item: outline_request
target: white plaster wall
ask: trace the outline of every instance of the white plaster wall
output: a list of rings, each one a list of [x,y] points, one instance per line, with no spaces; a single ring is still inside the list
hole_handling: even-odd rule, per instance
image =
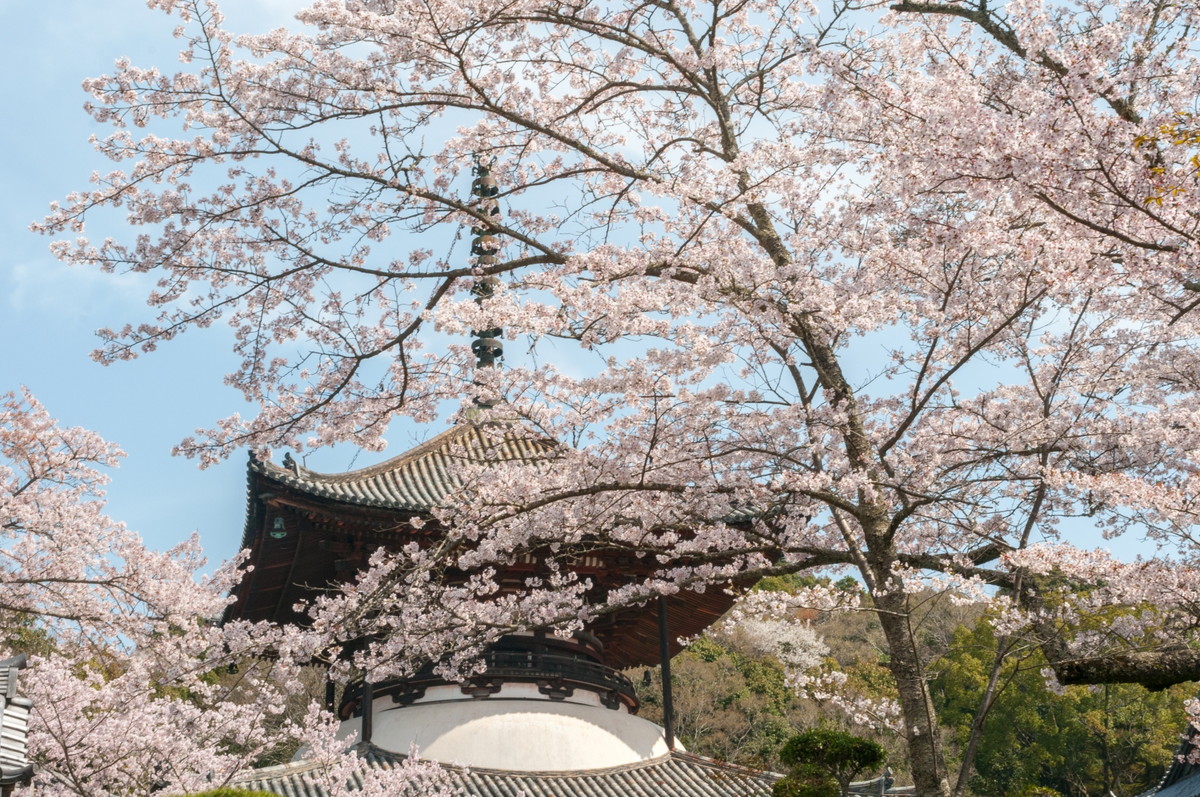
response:
[[[372,743],[384,749],[406,755],[414,744],[422,758],[486,769],[547,772],[589,770],[631,764],[668,754],[663,730],[655,724],[625,712],[601,707],[537,699],[493,698],[419,703],[405,707],[377,702],[373,720]],[[343,733],[359,730],[362,720],[354,718],[342,724]]]

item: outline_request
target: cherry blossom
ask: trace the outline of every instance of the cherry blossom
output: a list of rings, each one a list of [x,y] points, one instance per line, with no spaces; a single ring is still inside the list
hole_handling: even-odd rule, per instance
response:
[[[221,419],[178,447],[205,465],[242,447],[299,449],[342,441],[378,451],[394,417],[433,423],[450,403],[461,421],[519,426],[556,444],[546,462],[463,469],[466,488],[435,513],[448,538],[434,549],[385,554],[344,593],[312,607],[321,649],[337,645],[334,617],[366,636],[375,622],[386,640],[352,666],[397,673],[446,651],[464,668],[470,642],[536,624],[576,627],[603,613],[692,589],[743,589],[758,576],[839,567],[860,578],[885,634],[917,791],[952,794],[910,617],[914,595],[943,575],[942,590],[1009,602],[1004,629],[1036,634],[1062,682],[1116,677],[1153,684],[1200,674],[1193,645],[1162,649],[1156,627],[1194,635],[1198,438],[1195,143],[1170,131],[1190,125],[1200,82],[1194,6],[1152,0],[868,3],[789,0],[548,0],[318,1],[298,15],[294,29],[236,37],[211,2],[159,0],[150,4],[176,17],[183,64],[168,71],[119,61],[111,74],[87,81],[92,117],[111,130],[95,144],[115,164],[39,222],[62,260],[105,270],[147,272],[157,279],[146,318],[117,320],[95,355],[105,363],[131,359],[219,322],[233,329],[238,364],[228,379],[255,409]],[[571,574],[572,557],[599,550],[635,557],[648,568],[596,602]],[[502,369],[475,369],[466,333],[499,327],[511,341]],[[1148,541],[1142,562],[1121,568],[1080,552],[1122,535]],[[517,555],[540,556],[548,577],[502,592],[493,576]],[[471,199],[471,170],[484,158],[499,180],[501,216]],[[1113,634],[1092,634],[1087,614],[1113,600],[1125,603]],[[496,255],[470,255],[469,236],[494,238]],[[497,280],[487,299],[469,293],[483,276]]]
[[[451,780],[447,771],[435,763],[422,761],[417,750],[411,750],[408,756],[387,766],[371,764],[368,759],[355,753],[356,733],[341,739],[337,734],[339,723],[328,713],[315,707],[310,711],[305,725],[310,729],[305,739],[305,760],[310,766],[304,774],[304,780],[310,785],[319,787],[330,797],[458,797],[462,792]]]
[[[261,758],[301,738],[321,738],[322,725],[294,708],[306,699],[300,670],[314,658],[316,640],[297,629],[218,621],[242,572],[234,561],[203,578],[196,573],[204,564],[194,538],[166,553],[148,550],[133,532],[104,515],[105,468],[115,465],[122,452],[90,431],[60,426],[28,391],[0,396],[0,603],[10,635],[3,643],[10,654],[31,643],[37,646],[20,680],[22,693],[33,702],[28,748],[35,765],[34,792],[49,795],[142,795],[161,790],[176,794],[204,791],[231,781]]]

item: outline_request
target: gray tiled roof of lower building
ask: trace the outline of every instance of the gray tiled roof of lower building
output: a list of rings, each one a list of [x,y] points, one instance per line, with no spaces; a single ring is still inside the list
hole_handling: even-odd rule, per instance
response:
[[[1200,797],[1200,764],[1193,763],[1190,755],[1197,744],[1197,738],[1200,734],[1194,726],[1189,725],[1173,760],[1159,783],[1153,788],[1141,793],[1136,797]]]
[[[28,759],[27,742],[29,720],[32,704],[30,700],[16,695],[18,671],[27,665],[24,653],[11,658],[0,660],[0,785],[7,788],[17,783],[28,783],[34,768]]]
[[[648,762],[609,769],[559,773],[530,773],[445,767],[452,782],[470,797],[511,797],[519,793],[529,797],[770,797],[772,785],[780,776],[725,764],[689,754],[677,752]],[[312,783],[312,764],[301,762],[259,770],[238,782],[238,786],[291,797],[326,797],[325,791]],[[366,755],[373,766],[392,767],[399,758],[373,748]]]
[[[1170,785],[1158,790],[1147,792],[1155,797],[1197,797],[1200,793],[1200,776],[1193,774],[1188,777],[1175,782]]]

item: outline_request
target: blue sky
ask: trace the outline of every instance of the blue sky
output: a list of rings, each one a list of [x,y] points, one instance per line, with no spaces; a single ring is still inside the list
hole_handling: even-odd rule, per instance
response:
[[[108,492],[109,514],[139,532],[153,548],[166,548],[198,531],[212,565],[237,553],[246,506],[245,455],[202,471],[190,460],[170,456],[171,447],[196,429],[236,412],[253,413],[237,392],[223,385],[224,375],[236,368],[229,331],[222,326],[190,332],[140,360],[104,367],[91,360],[96,330],[148,318],[144,300],[152,280],[144,275],[109,275],[61,264],[48,253],[50,240],[29,231],[30,223],[43,217],[50,203],[86,186],[89,174],[113,165],[93,152],[88,137],[107,133],[84,112],[83,79],[110,72],[115,59],[128,56],[134,64],[170,70],[179,57],[172,19],[136,0],[59,0],[52,15],[31,0],[0,0],[0,22],[3,26],[0,66],[11,76],[4,89],[8,123],[0,127],[0,145],[7,156],[0,183],[0,336],[7,346],[0,358],[0,393],[27,386],[63,424],[90,428],[123,447],[129,456],[113,474]],[[388,453],[359,455],[351,446],[313,452],[303,459],[309,467],[333,473],[365,466],[403,451],[444,428],[440,422],[427,429],[399,421],[391,425]],[[228,0],[221,5],[231,31],[259,32],[290,23],[306,0]],[[542,342],[541,350],[553,350],[553,342]]]
[[[89,174],[107,163],[93,153],[87,139],[97,128],[83,110],[82,79],[110,71],[115,58],[129,55],[137,64],[171,66],[178,58],[172,23],[163,13],[146,8],[144,0],[59,0],[52,8],[29,0],[0,0],[3,43],[0,66],[8,77],[3,90],[6,121],[0,128],[0,149],[5,155],[0,181],[0,307],[0,393],[26,384],[62,423],[89,427],[124,447],[129,456],[113,476],[109,491],[110,514],[138,531],[155,548],[167,547],[198,531],[212,562],[232,556],[240,540],[245,507],[245,459],[240,457],[203,472],[193,462],[170,456],[170,447],[196,428],[242,408],[240,396],[221,384],[229,364],[227,333],[221,328],[188,335],[143,360],[106,367],[90,361],[95,329],[145,317],[144,288],[138,277],[105,275],[60,264],[48,253],[49,240],[28,231],[28,224],[43,215],[49,202],[85,186]],[[237,0],[225,11],[237,27],[261,30],[285,23],[300,0]],[[350,465],[346,453],[330,455],[321,469],[340,470]]]

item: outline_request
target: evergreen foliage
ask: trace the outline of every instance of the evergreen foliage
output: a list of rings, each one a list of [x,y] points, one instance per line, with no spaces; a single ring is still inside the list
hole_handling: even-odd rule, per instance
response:
[[[1124,684],[1050,689],[1041,671],[1048,666],[1037,649],[1017,649],[1002,666],[999,692],[986,716],[969,791],[981,797],[1058,794],[1079,797],[1095,794],[1133,795],[1153,785],[1171,761],[1184,723],[1181,707],[1192,692],[1188,684],[1154,692],[1137,685]],[[933,683],[933,695],[948,738],[964,745],[995,659],[995,631],[985,618],[975,624],[957,629],[950,651],[941,659],[940,673]]]
[[[813,797],[818,797],[821,788],[818,784],[822,775],[834,783],[840,794],[846,794],[850,783],[858,773],[879,768],[886,759],[886,752],[879,744],[852,734],[828,728],[814,728],[795,735],[786,742],[781,751],[780,758],[793,769],[788,778],[796,780],[814,790],[802,792]]]
[[[820,768],[811,765],[807,765],[796,768],[784,778],[774,784],[772,790],[773,797],[839,797],[842,793],[836,780]]]

